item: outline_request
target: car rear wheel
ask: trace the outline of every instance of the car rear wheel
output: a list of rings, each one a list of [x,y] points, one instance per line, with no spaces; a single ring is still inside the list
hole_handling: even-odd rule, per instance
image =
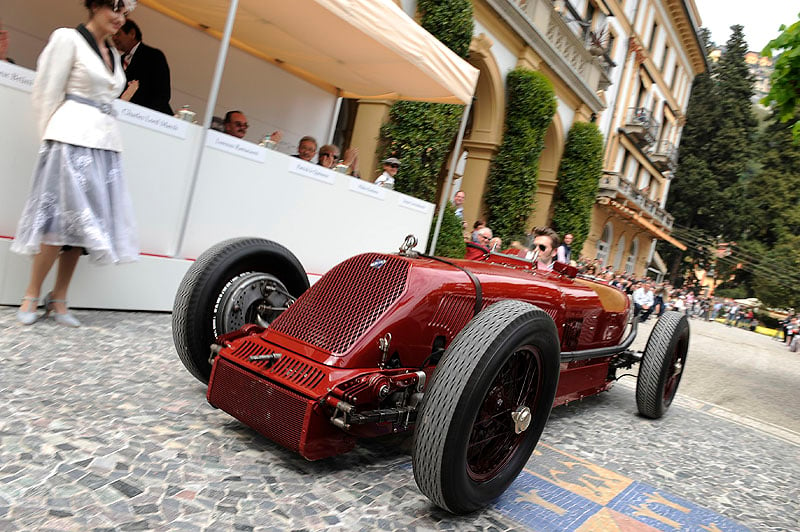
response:
[[[517,476],[531,455],[544,427],[553,403],[559,375],[559,345],[556,327],[550,316],[536,306],[524,302],[509,300],[492,305],[480,313],[456,336],[438,365],[426,390],[415,430],[412,456],[415,479],[421,491],[437,505],[453,513],[462,514],[484,507],[504,492]]]
[[[682,376],[688,350],[689,338],[689,326],[687,318],[682,312],[666,311],[657,321],[648,339],[640,365],[636,389],[637,410],[644,416],[655,419],[662,417],[674,398]]]
[[[274,242],[259,238],[237,238],[222,242],[205,251],[194,263],[184,277],[176,295],[173,311],[173,340],[180,359],[189,372],[202,382],[208,383],[211,367],[209,361],[210,347],[218,336],[238,329],[248,322],[266,326],[309,287],[308,278],[298,259],[286,248]]]

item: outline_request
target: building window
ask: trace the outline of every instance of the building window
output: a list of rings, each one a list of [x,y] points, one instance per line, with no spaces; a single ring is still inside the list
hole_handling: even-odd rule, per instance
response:
[[[642,168],[637,180],[636,184],[636,188],[642,191],[643,194],[647,194],[645,193],[650,190],[646,187],[648,187],[650,183],[650,175],[645,168]],[[647,191],[644,190],[647,189]]]
[[[586,14],[584,18],[585,21],[591,24],[593,22],[596,9],[596,7],[592,1],[588,1],[587,4],[586,10]]]
[[[675,91],[674,91],[676,79],[679,73],[679,68],[677,62],[677,58],[673,65],[670,78],[668,83],[670,89],[673,93],[673,96],[677,96]]]
[[[650,186],[650,196],[649,196],[651,200],[659,202],[660,198],[661,184],[657,181],[651,181]]]
[[[633,275],[635,267],[637,257],[638,253],[638,238],[634,238],[631,243],[628,256],[626,261],[625,268],[625,274]]]
[[[613,237],[613,229],[610,223],[608,223],[604,226],[602,234],[597,244],[597,253],[596,258],[600,261],[601,265],[605,265],[608,258],[611,244]]]
[[[630,157],[624,176],[626,180],[632,183],[635,183],[635,179],[636,173],[638,169],[638,162],[634,157]]]
[[[643,82],[640,76],[637,98],[637,103],[636,108],[644,108],[647,97],[646,89]]]
[[[660,64],[662,71],[666,68],[666,63],[668,56],[669,51],[669,47],[666,43],[665,45],[662,54]]]
[[[658,26],[657,22],[654,21],[652,27],[651,34],[650,32],[649,42],[647,47],[652,51],[656,43],[656,35],[658,30]]]
[[[613,60],[614,54],[614,47],[616,39],[616,35],[609,29],[608,31],[607,42],[606,50],[609,57]]]
[[[624,235],[621,235],[618,241],[617,248],[613,265],[613,269],[617,272],[619,271],[625,251],[626,240]]]

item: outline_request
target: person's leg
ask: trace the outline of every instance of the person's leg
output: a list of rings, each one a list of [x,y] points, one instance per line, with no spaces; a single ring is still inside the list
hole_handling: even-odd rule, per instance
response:
[[[60,246],[43,245],[39,253],[33,256],[33,262],[29,284],[25,292],[25,298],[39,298],[41,294],[41,287],[43,282],[53,265],[60,251]],[[33,301],[26,299],[21,303],[20,310],[26,312],[30,312],[34,310],[35,306]]]
[[[66,304],[61,301],[66,301],[67,297],[67,292],[78,261],[82,253],[82,248],[73,248],[61,253],[58,266],[55,285],[52,291],[52,298],[55,300],[63,300],[53,302],[52,309],[55,313],[63,314],[67,312]]]

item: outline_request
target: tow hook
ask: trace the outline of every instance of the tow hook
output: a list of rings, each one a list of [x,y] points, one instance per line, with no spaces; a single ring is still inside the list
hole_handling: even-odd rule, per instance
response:
[[[219,354],[223,346],[218,344],[211,344],[210,349],[210,355],[208,360],[209,364],[213,365],[214,361],[214,360]]]
[[[387,333],[384,337],[380,338],[378,342],[378,347],[382,354],[380,364],[379,362],[379,367],[383,369],[385,366],[392,337],[391,333]]]

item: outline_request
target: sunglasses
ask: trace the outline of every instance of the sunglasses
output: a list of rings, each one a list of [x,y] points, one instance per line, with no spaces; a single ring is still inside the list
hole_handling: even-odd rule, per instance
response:
[[[539,250],[543,252],[546,251],[547,247],[547,246],[543,244],[539,244],[535,246],[538,247]]]
[[[399,168],[400,165],[395,163],[388,165],[389,166],[392,168]]]
[[[319,157],[336,157],[336,155],[331,153],[320,153]]]

